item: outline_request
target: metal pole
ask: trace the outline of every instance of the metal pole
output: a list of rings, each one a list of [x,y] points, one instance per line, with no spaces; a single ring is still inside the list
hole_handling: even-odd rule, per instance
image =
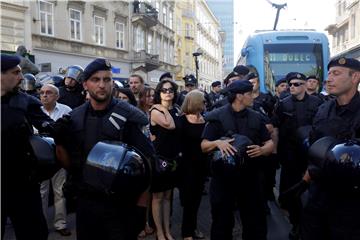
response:
[[[198,76],[199,65],[198,64],[198,56],[197,55],[193,56],[195,57],[195,61],[196,73],[196,77],[197,81],[199,81]]]

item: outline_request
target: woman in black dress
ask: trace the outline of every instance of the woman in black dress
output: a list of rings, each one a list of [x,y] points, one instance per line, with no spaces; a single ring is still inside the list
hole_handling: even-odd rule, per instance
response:
[[[202,234],[197,231],[197,215],[200,204],[206,178],[208,172],[207,155],[201,152],[201,136],[205,125],[205,121],[201,114],[205,108],[205,101],[204,94],[198,90],[193,90],[187,94],[183,103],[181,109],[184,114],[180,117],[181,123],[181,139],[183,151],[183,159],[179,168],[180,184],[179,182],[180,198],[183,209],[182,232],[183,239],[192,240],[194,235],[200,238]]]
[[[157,86],[155,90],[154,103],[153,107],[150,110],[150,129],[152,136],[154,147],[159,158],[174,160],[178,159],[181,154],[180,151],[177,123],[179,111],[174,105],[177,98],[177,85],[171,80],[162,80]],[[170,231],[170,211],[172,192],[175,185],[175,171],[170,171],[160,174],[155,174],[152,184],[151,190],[153,194],[152,205],[152,211],[157,233],[157,238],[160,240],[173,240]]]

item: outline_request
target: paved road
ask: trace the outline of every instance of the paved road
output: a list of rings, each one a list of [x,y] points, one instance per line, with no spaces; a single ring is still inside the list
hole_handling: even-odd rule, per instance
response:
[[[268,216],[268,240],[288,240],[288,233],[290,230],[290,225],[283,213],[278,207],[275,202],[271,202],[269,205],[271,209],[271,215]],[[208,195],[205,195],[202,200],[199,213],[198,226],[199,230],[205,233],[206,239],[210,239],[210,226],[211,222],[210,209]],[[172,220],[172,226],[173,236],[177,239],[181,239],[181,231],[180,233],[181,225],[181,219],[182,209],[179,203],[178,192],[179,191],[175,190],[174,195],[173,213]],[[75,231],[75,214],[70,214],[68,217],[68,225],[73,234],[68,237],[63,237],[56,233],[51,225],[49,225],[49,240],[76,240]],[[234,230],[234,240],[241,240],[241,229],[240,225],[238,221],[236,221],[236,226]],[[10,240],[15,239],[12,229],[11,225],[8,225],[6,229],[5,240]],[[51,220],[52,218],[52,213],[53,209],[49,207],[49,214]],[[155,239],[155,236],[150,236],[145,239],[150,240]]]

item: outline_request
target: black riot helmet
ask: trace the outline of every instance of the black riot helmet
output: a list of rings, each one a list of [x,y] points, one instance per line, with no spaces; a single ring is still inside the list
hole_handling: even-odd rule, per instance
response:
[[[222,156],[220,150],[215,151],[213,156],[212,167],[212,171],[214,175],[230,176],[229,177],[236,175],[239,169],[245,164],[249,157],[246,152],[248,146],[253,144],[252,140],[246,136],[238,134],[234,134],[230,137],[235,139],[231,143],[237,150],[234,156]]]
[[[36,83],[36,79],[34,75],[30,73],[26,73],[25,75],[24,73],[24,77],[21,82],[20,87],[22,90],[26,91],[30,91],[35,90],[36,86],[35,88]]]
[[[344,188],[351,186],[352,187],[359,188],[360,180],[360,144],[359,140],[354,139],[350,140],[339,140],[332,137],[323,137],[315,142],[309,149],[310,161],[315,165],[321,168],[325,175],[331,177],[335,182],[343,184],[341,187]]]
[[[53,76],[52,77],[53,84],[57,87],[58,87],[62,86],[64,80],[64,76],[62,75],[58,74]]]
[[[70,66],[66,69],[65,78],[68,77],[73,79],[78,83],[82,82],[81,81],[81,76],[83,72],[84,71],[82,67],[77,65],[74,65]]]
[[[331,150],[329,156],[330,161],[335,161],[341,164],[349,165],[350,166],[354,168],[360,168],[360,145],[358,140],[349,140],[342,143],[336,144]]]
[[[36,135],[32,135],[29,139],[30,145],[32,149],[33,156],[35,157],[36,163],[36,173],[38,181],[43,181],[51,178],[60,168],[57,163],[55,149],[55,144],[53,138]]]
[[[149,187],[151,179],[151,167],[149,159],[144,156],[140,151],[121,142],[105,142],[101,141],[94,146],[88,155],[86,163],[83,172],[84,182],[97,191],[118,196],[125,201],[135,199]]]

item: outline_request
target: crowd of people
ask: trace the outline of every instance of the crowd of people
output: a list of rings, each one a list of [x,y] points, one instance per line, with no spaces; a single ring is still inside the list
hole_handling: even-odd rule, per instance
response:
[[[222,81],[213,81],[210,94],[198,88],[198,80],[192,74],[184,76],[185,88],[181,93],[171,73],[164,73],[155,88],[149,86],[139,74],[130,75],[127,86],[112,79],[111,62],[102,58],[97,58],[84,68],[76,65],[69,66],[61,81],[54,78],[37,87],[39,80],[32,74],[22,75],[19,56],[1,54],[1,64],[2,208],[2,238],[4,234],[4,225],[8,216],[13,224],[17,239],[48,239],[47,221],[49,186],[51,181],[54,199],[54,229],[64,236],[72,235],[67,226],[66,199],[76,200],[76,239],[141,239],[152,233],[160,240],[174,240],[171,230],[172,201],[174,188],[178,188],[183,212],[181,231],[183,239],[188,240],[206,238],[197,228],[197,216],[206,180],[210,177],[209,193],[212,219],[211,240],[231,240],[234,224],[234,212],[239,210],[242,226],[242,239],[267,239],[267,214],[271,214],[267,201],[275,201],[274,191],[276,170],[281,167],[279,205],[287,211],[292,228],[288,239],[360,239],[360,185],[359,160],[360,138],[360,98],[358,90],[360,79],[360,61],[349,58],[336,58],[328,63],[328,78],[322,92],[318,76],[307,76],[299,72],[291,72],[277,81],[275,94],[260,92],[260,80],[255,67],[239,65]],[[39,178],[38,159],[28,139],[36,133],[54,138],[54,157],[59,166],[49,179]],[[337,145],[351,140],[352,151],[348,152],[345,143],[341,157],[327,160]],[[318,144],[324,137],[333,137],[332,146],[325,149],[330,140]],[[122,151],[117,155],[111,155],[114,146]],[[305,204],[302,198],[305,191],[309,193]]]

